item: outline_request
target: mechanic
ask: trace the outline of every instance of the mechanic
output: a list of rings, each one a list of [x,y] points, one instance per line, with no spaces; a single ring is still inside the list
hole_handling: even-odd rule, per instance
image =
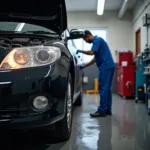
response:
[[[93,36],[90,31],[86,30],[85,32],[84,30],[84,35],[83,39],[88,43],[93,43],[91,50],[85,51],[81,50],[77,50],[76,54],[81,53],[88,55],[93,55],[95,56],[93,60],[86,64],[83,64],[79,67],[82,69],[91,65],[95,63],[96,62],[99,72],[99,88],[100,100],[100,104],[97,111],[94,113],[90,114],[91,117],[104,117],[108,115],[112,115],[112,110],[111,112],[112,106],[112,98],[111,85],[115,68],[115,64],[113,59],[109,48],[107,44],[102,38],[97,36]]]

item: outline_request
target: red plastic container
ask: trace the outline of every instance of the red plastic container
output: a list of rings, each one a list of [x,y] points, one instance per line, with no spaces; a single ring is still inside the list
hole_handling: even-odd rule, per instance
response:
[[[117,69],[117,93],[122,96],[125,97],[135,96],[133,94],[135,90],[135,75],[136,67],[134,66],[130,66],[128,67],[119,67],[115,68]]]
[[[129,62],[128,63],[127,66],[132,66],[133,64],[133,53],[131,52],[118,52],[117,55],[117,66],[122,66],[122,62],[125,61]]]

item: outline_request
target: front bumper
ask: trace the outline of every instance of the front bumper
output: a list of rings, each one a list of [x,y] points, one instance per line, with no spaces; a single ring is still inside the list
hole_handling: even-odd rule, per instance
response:
[[[55,117],[52,118],[48,117],[48,114],[50,113],[44,114],[42,114],[29,116],[17,118],[11,118],[0,119],[0,130],[7,129],[23,129],[21,130],[28,129],[37,129],[41,128],[43,129],[47,129],[48,126],[48,129],[52,129],[54,128],[53,124],[63,119],[64,115],[62,114],[61,116],[60,114]]]
[[[33,128],[37,127],[48,126],[62,119],[64,115],[65,105],[65,95],[67,83],[67,70],[64,70],[58,63],[54,64],[55,65],[36,68],[25,69],[12,71],[0,71],[0,128]],[[47,96],[52,106],[42,112],[37,112],[33,110],[32,101],[34,97],[39,96],[37,95]]]

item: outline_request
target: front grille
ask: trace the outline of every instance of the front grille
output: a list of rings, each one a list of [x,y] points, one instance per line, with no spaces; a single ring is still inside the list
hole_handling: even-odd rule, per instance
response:
[[[29,114],[28,105],[27,103],[15,103],[13,104],[5,105],[1,111],[0,109],[0,118],[17,117],[25,116]]]

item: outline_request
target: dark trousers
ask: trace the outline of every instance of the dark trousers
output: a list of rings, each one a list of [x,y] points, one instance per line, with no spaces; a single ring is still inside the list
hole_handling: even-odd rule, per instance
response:
[[[110,110],[111,112],[112,106],[112,97],[111,86],[114,72],[115,68],[111,68],[113,69],[104,70],[100,70],[99,73],[99,86],[100,102],[100,106],[98,107],[98,111],[103,112],[108,111],[106,110]]]

